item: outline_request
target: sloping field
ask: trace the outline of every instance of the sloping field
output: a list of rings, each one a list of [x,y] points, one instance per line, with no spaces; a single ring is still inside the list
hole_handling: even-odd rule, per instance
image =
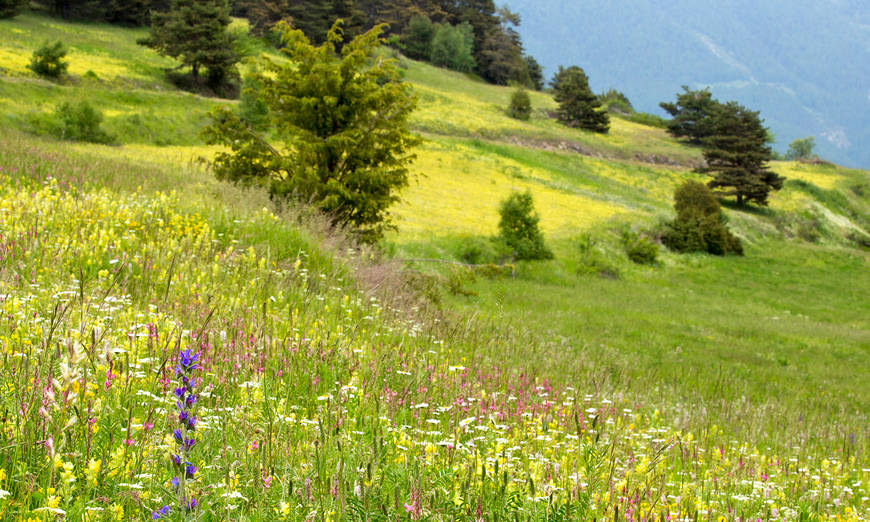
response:
[[[870,515],[868,403],[870,356],[870,257],[849,234],[870,230],[869,173],[822,165],[779,163],[774,167],[790,180],[764,211],[727,210],[732,226],[748,245],[745,259],[661,254],[658,266],[642,267],[629,263],[618,241],[622,228],[651,229],[670,216],[670,196],[700,156],[657,129],[615,119],[611,135],[601,136],[561,128],[544,116],[553,100],[535,93],[536,118],[525,124],[502,114],[511,91],[413,62],[405,63],[421,99],[413,124],[426,138],[414,167],[417,177],[395,210],[397,229],[383,244],[393,261],[345,243],[303,209],[276,210],[264,194],[219,183],[195,160],[213,153],[196,134],[215,101],[175,91],[163,80],[162,69],[173,65],[134,44],[141,31],[65,23],[34,13],[0,23],[0,344],[4,360],[0,381],[0,520],[147,520],[166,505],[171,520],[603,520],[866,520]],[[382,275],[399,259],[436,257],[456,262],[468,241],[483,241],[496,232],[498,203],[512,190],[531,190],[556,260],[516,266],[512,276],[493,277],[407,260],[416,289],[431,283],[434,303],[403,306],[409,288]],[[70,144],[43,137],[56,102],[82,99],[100,107],[119,146]],[[70,42],[72,82],[59,86],[35,79],[24,67],[34,46],[51,37]],[[609,262],[616,279],[579,274],[590,250]]]

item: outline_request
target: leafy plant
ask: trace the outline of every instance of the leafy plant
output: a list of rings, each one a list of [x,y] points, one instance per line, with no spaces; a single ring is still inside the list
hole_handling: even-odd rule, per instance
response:
[[[662,241],[669,249],[679,252],[704,252],[716,255],[743,255],[743,249],[740,242],[726,227],[727,219],[721,210],[720,204],[708,187],[698,181],[688,181],[675,190],[675,209],[677,213],[676,219],[666,225],[662,235]]]
[[[281,201],[297,198],[310,202],[330,217],[335,225],[351,227],[362,241],[377,241],[389,225],[389,207],[398,200],[397,191],[408,184],[408,165],[413,156],[408,152],[420,141],[408,128],[407,120],[416,103],[410,85],[400,80],[395,59],[382,59],[372,62],[370,58],[381,43],[382,26],[376,27],[337,50],[342,41],[341,25],[337,22],[330,31],[328,41],[320,46],[313,46],[303,32],[281,25],[285,47],[281,51],[290,59],[285,63],[263,58],[259,63],[261,70],[252,76],[251,81],[262,86],[256,95],[272,115],[271,121],[284,146],[274,146],[229,108],[219,107],[212,113],[213,124],[204,131],[207,143],[227,146],[231,151],[216,154],[214,168],[217,178],[238,183],[268,186],[271,198]]]
[[[508,110],[508,115],[515,119],[524,120],[529,120],[532,113],[531,100],[526,90],[521,87],[513,92]]]
[[[790,143],[788,150],[785,155],[785,160],[807,159],[814,156],[813,151],[815,144],[814,136],[794,140]]]
[[[538,226],[539,217],[534,209],[533,199],[531,192],[519,193],[515,192],[502,202],[500,209],[501,218],[499,223],[500,239],[512,250],[514,258],[518,260],[536,260],[553,259],[553,253],[545,246],[543,236]]]
[[[55,80],[61,79],[67,73],[68,63],[62,59],[67,55],[68,51],[67,47],[60,41],[56,41],[52,43],[46,42],[38,49],[33,54],[28,68],[37,74],[43,77]]]
[[[637,264],[651,265],[656,263],[659,250],[658,244],[651,240],[648,236],[640,234],[628,228],[623,231],[622,237],[622,241],[625,252],[630,260]]]
[[[55,112],[55,116],[58,122],[57,132],[60,138],[73,141],[82,141],[95,143],[108,144],[113,143],[116,139],[101,128],[103,117],[101,112],[86,101],[82,101],[74,104],[65,102],[58,106]]]

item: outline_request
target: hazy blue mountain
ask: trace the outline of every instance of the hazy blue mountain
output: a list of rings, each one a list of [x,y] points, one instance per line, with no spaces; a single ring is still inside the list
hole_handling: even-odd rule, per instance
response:
[[[776,148],[783,152],[794,138],[816,136],[817,152],[824,157],[846,165],[870,167],[870,2],[865,0],[506,0],[508,6],[522,15],[521,32],[528,52],[536,57],[550,76],[559,65],[579,65],[587,71],[592,88],[598,92],[613,87],[623,91],[638,110],[663,114],[657,103],[672,100],[683,84],[695,88],[709,86],[719,100],[736,100],[760,113],[777,137]]]

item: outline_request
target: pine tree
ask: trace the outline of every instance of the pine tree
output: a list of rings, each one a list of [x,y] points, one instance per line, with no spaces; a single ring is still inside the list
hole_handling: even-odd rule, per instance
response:
[[[577,66],[571,66],[566,69],[561,66],[551,82],[554,90],[554,97],[559,105],[557,111],[557,119],[562,123],[571,127],[577,127],[596,132],[605,133],[609,131],[609,117],[606,111],[601,110],[601,103],[597,96],[590,89],[587,77],[583,69]]]
[[[389,225],[389,207],[398,200],[397,192],[409,182],[410,151],[420,140],[408,130],[408,119],[416,104],[411,85],[400,80],[395,59],[373,59],[384,27],[378,26],[337,50],[343,39],[337,23],[329,33],[327,43],[314,47],[301,30],[292,30],[286,24],[282,27],[285,61],[281,63],[264,58],[259,61],[263,68],[251,78],[259,87],[254,94],[266,107],[278,141],[255,131],[228,107],[218,107],[213,113],[214,123],[204,131],[207,143],[225,145],[230,151],[216,154],[214,169],[218,178],[240,183],[268,186],[271,197],[279,201],[297,197],[318,207],[337,224],[351,226],[362,240],[371,241],[378,239]]]
[[[708,183],[711,189],[720,189],[721,195],[736,196],[738,206],[744,206],[747,201],[754,202],[766,207],[769,191],[782,188],[784,179],[769,169],[767,164],[771,159],[771,149],[767,144],[771,138],[768,130],[764,127],[757,111],[751,111],[735,102],[720,105],[715,112],[712,134],[702,140],[706,165],[698,171],[710,174],[714,179]]]
[[[704,139],[712,135],[715,123],[714,116],[721,103],[714,99],[709,89],[694,91],[683,85],[684,92],[678,95],[675,103],[661,102],[660,106],[671,115],[672,119],[668,122],[668,132],[676,138],[687,137],[692,144],[700,145]]]
[[[155,49],[162,55],[173,57],[191,68],[194,81],[198,81],[202,69],[206,69],[209,86],[216,87],[222,85],[227,79],[239,58],[234,49],[233,36],[226,30],[230,23],[229,8],[225,0],[172,0],[169,11],[162,13],[153,13],[150,37],[139,42]]]
[[[534,57],[530,55],[526,55],[524,58],[530,81],[530,87],[535,89],[537,92],[543,90],[544,86],[544,79],[542,67],[540,65]]]

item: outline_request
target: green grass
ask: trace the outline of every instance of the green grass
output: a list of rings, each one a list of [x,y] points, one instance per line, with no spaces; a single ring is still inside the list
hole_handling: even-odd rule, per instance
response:
[[[612,519],[616,517],[713,519],[866,519],[870,512],[869,448],[870,256],[847,237],[867,227],[870,184],[868,172],[783,162],[773,167],[790,179],[765,210],[726,209],[733,229],[748,243],[743,259],[663,253],[657,266],[641,267],[628,262],[618,238],[623,226],[652,230],[670,216],[671,194],[700,155],[656,129],[617,119],[606,137],[563,128],[544,115],[554,104],[546,94],[532,93],[536,116],[525,124],[503,114],[511,91],[409,60],[406,71],[421,99],[413,125],[427,136],[412,170],[418,177],[396,209],[398,229],[384,244],[392,259],[353,249],[303,208],[276,209],[264,194],[219,183],[194,159],[214,153],[196,136],[205,112],[218,101],[181,93],[167,84],[162,71],[174,63],[134,44],[143,31],[63,22],[32,13],[0,24],[0,347],[4,356],[0,400],[7,414],[0,424],[0,519],[44,520],[59,508],[75,520],[150,519],[152,510],[177,503],[168,456],[175,449],[171,368],[184,348],[203,353],[194,463],[199,469],[193,488],[203,519],[470,519]],[[498,202],[513,190],[532,190],[555,261],[518,265],[495,278],[454,265],[469,238],[479,242],[496,233]],[[107,130],[119,136],[120,146],[69,144],[31,135],[57,103],[85,99],[105,111]],[[24,68],[33,47],[59,37],[73,46],[72,81],[57,86],[35,78]],[[578,275],[583,237],[619,278]],[[420,302],[420,293],[441,304]]]

